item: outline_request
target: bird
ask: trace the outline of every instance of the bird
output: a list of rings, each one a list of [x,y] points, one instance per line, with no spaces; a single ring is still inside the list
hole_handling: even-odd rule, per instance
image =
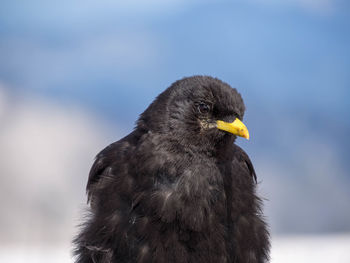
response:
[[[268,226],[262,210],[263,203],[257,192],[257,178],[252,162],[245,151],[234,143],[238,137],[249,139],[249,132],[243,121],[245,107],[242,97],[235,88],[217,78],[201,75],[196,75],[177,80],[158,96],[139,117],[132,132],[123,138],[109,145],[98,154],[90,171],[86,188],[89,210],[74,240],[74,255],[76,263],[145,263],[151,262],[190,263],[194,262],[209,263],[257,263],[268,262],[270,246]]]

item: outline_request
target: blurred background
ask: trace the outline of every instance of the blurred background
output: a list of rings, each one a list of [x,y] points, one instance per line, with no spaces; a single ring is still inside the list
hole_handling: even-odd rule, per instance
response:
[[[36,0],[28,1],[2,0],[0,11],[0,204],[2,211],[0,218],[0,262],[71,262],[71,241],[86,209],[85,183],[94,157],[103,147],[123,137],[131,131],[138,116],[156,96],[177,79],[197,74],[218,77],[240,91],[247,107],[245,121],[252,137],[250,141],[238,140],[238,144],[244,148],[251,157],[258,175],[260,195],[265,199],[265,212],[272,234],[272,262],[350,262],[350,102],[350,2],[345,0],[200,0],[135,0],[123,1],[101,0],[52,1]]]

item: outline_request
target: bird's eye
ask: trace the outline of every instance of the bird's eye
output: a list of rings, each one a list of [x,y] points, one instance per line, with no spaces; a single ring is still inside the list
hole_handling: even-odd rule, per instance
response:
[[[200,102],[197,107],[199,112],[199,113],[203,114],[207,114],[210,110],[210,107],[206,104],[202,102]]]

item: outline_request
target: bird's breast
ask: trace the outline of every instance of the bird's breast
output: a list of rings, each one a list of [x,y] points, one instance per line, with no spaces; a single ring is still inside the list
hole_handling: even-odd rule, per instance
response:
[[[207,161],[198,161],[189,164],[185,167],[177,169],[177,173],[171,175],[171,171],[162,169],[162,173],[156,176],[153,189],[150,194],[150,201],[152,205],[152,209],[160,216],[163,221],[170,222],[177,220],[185,227],[194,230],[199,231],[207,227],[211,224],[217,223],[218,219],[225,214],[225,195],[224,182],[221,174],[215,163]]]

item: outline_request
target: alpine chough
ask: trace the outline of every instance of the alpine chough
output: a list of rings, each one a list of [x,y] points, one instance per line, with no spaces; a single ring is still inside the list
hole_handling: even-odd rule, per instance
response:
[[[87,191],[90,213],[74,242],[76,246],[75,253],[76,263],[139,262],[175,263],[184,262],[228,262],[243,263],[268,262],[269,236],[261,209],[261,200],[256,194],[256,175],[252,164],[247,154],[234,143],[237,136],[249,138],[249,133],[242,121],[245,108],[241,95],[227,84],[218,79],[207,76],[194,76],[178,80],[157,97],[149,107],[141,114],[134,131],[122,139],[111,144],[98,154],[90,172],[87,185]]]

